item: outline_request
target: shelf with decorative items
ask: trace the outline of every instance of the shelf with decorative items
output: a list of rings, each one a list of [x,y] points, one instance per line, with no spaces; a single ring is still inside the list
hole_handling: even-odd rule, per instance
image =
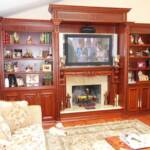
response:
[[[150,79],[150,34],[143,34],[135,33],[131,33],[130,36],[128,56],[128,83],[131,84],[136,84],[145,81],[143,82],[148,82]]]
[[[3,48],[4,70],[4,86],[5,88],[12,87],[30,87],[47,86],[51,86],[53,82],[52,83],[53,69],[53,63],[52,40],[51,36],[52,36],[50,32],[22,32],[4,31],[3,34]],[[48,79],[47,76],[51,76]],[[46,82],[44,81],[47,80]]]

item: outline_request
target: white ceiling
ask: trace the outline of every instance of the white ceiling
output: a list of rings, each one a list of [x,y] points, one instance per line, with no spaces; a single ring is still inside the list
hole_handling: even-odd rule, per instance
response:
[[[10,15],[11,15],[25,11],[35,8],[37,8],[47,4],[48,6],[48,4],[60,1],[62,0],[0,0],[0,16],[2,17],[6,17]]]

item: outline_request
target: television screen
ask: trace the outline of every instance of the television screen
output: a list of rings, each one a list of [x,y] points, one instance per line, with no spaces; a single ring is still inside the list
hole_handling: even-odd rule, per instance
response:
[[[98,34],[65,34],[64,37],[65,39],[64,54],[66,57],[66,66],[78,66],[83,65],[81,66],[92,65],[112,65],[112,35]]]

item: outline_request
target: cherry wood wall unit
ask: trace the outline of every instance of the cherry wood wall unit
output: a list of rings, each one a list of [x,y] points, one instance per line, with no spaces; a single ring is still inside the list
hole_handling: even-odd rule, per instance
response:
[[[30,105],[36,104],[42,106],[43,121],[47,122],[51,122],[57,119],[56,113],[57,107],[56,103],[57,79],[57,73],[58,71],[57,66],[58,64],[56,60],[56,53],[53,46],[54,41],[53,40],[53,33],[54,29],[51,21],[43,20],[14,19],[2,18],[0,28],[2,38],[1,39],[0,64],[0,68],[1,72],[0,75],[1,85],[0,92],[1,98],[9,101],[20,100],[27,100]],[[17,84],[10,84],[10,75],[16,76]],[[21,77],[21,82],[17,79]]]
[[[49,12],[51,13],[52,17],[51,21],[22,19],[16,19],[0,18],[0,98],[10,101],[26,99],[30,105],[37,104],[42,106],[43,121],[48,124],[55,121],[60,120],[66,121],[80,119],[89,119],[89,116],[103,119],[107,117],[116,117],[128,112],[138,112],[150,110],[150,24],[143,24],[131,22],[127,22],[127,13],[131,10],[127,8],[89,7],[83,6],[49,5]],[[100,65],[96,66],[70,66],[62,65],[60,52],[62,47],[60,39],[61,35],[68,33],[79,34],[82,27],[88,27],[94,27],[96,34],[102,34],[117,35],[117,46],[116,50],[119,57],[119,63],[116,65],[114,64],[107,66]],[[119,96],[119,104],[120,108],[115,110],[99,110],[95,111],[91,110],[87,112],[65,113],[61,113],[63,108],[66,108],[67,100],[67,76],[82,76],[86,77],[101,76],[104,75],[108,76],[108,98],[109,104],[113,105],[115,100],[116,95]],[[22,76],[25,82],[29,80],[26,75],[31,78],[31,74],[34,74],[34,78],[36,82],[27,84],[18,86],[14,84],[10,86],[7,79],[9,74],[13,74],[17,76]],[[21,71],[18,71],[16,66],[22,62],[23,67],[27,62],[34,65],[34,67],[40,69],[35,71],[32,67],[25,66],[25,70]],[[34,57],[29,57],[32,51]],[[20,39],[18,44],[18,34]],[[10,67],[13,63],[13,69]],[[26,51],[29,52],[27,56]]]
[[[126,33],[127,27],[126,23],[127,19],[127,12],[131,9],[125,8],[119,8],[95,7],[77,6],[53,5],[49,5],[49,11],[52,15],[52,21],[58,23],[54,25],[58,32],[55,33],[55,45],[58,46],[54,48],[58,53],[57,55],[59,64],[60,64],[60,60],[59,47],[60,49],[59,33],[80,33],[80,29],[84,26],[91,26],[96,29],[96,33],[103,34],[101,33],[110,34],[118,34],[118,47],[117,52],[120,56],[120,63],[119,67],[110,66],[110,67],[97,66],[79,67],[64,67],[58,66],[59,73],[58,80],[58,91],[59,101],[58,106],[60,112],[61,110],[62,104],[66,102],[66,76],[69,75],[76,76],[80,75],[85,76],[90,76],[103,75],[105,74],[109,76],[109,93],[110,91],[109,97],[110,103],[114,103],[114,98],[116,94],[119,94],[119,102],[123,109],[127,108],[126,107],[126,89],[127,83],[125,83],[127,79],[126,73],[127,75],[126,55],[125,51],[127,47],[127,40],[128,34]],[[64,114],[61,114],[60,118],[64,119],[66,117],[72,118],[76,116],[77,118],[80,117],[80,119],[87,115],[88,117],[90,113],[84,113],[86,115],[80,115],[83,113],[77,113],[68,115]],[[92,111],[91,114],[96,116],[99,113],[95,111],[94,114]],[[120,90],[122,84],[123,88]]]
[[[127,61],[128,65],[128,106],[128,111],[137,111],[150,110],[150,63],[149,65],[150,57],[150,24],[134,23],[129,23],[129,41],[128,46],[129,44],[128,51],[128,57]]]

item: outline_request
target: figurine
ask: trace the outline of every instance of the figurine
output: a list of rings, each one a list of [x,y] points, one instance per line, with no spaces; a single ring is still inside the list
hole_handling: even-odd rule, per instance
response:
[[[130,35],[130,42],[133,43],[134,43],[134,36],[132,35]]]
[[[33,58],[33,55],[31,50],[27,50],[23,57],[26,58]]]
[[[135,83],[133,72],[128,72],[128,82],[129,84],[134,83]]]
[[[32,44],[32,37],[29,35],[27,39],[27,44]]]
[[[138,73],[139,81],[148,81],[149,79],[148,75],[145,75],[141,72],[143,71],[139,71]]]
[[[19,43],[19,34],[18,36],[17,32],[14,32],[13,36],[14,38],[14,43]]]
[[[137,33],[131,35],[134,37],[134,42],[132,43],[137,44],[138,44],[139,36],[139,34],[135,34]]]
[[[131,48],[129,51],[130,58],[131,56],[135,56],[133,54],[133,50]]]
[[[64,56],[62,57],[60,57],[60,67],[64,67],[65,65],[66,57]]]
[[[120,56],[118,55],[117,54],[114,58],[114,65],[115,67],[119,67]]]
[[[143,51],[143,55],[145,56],[149,56],[150,54],[150,52],[148,48],[147,49]]]
[[[71,96],[68,94],[66,95],[66,99],[67,103],[66,101],[67,106],[65,107],[70,108],[71,108],[71,105],[70,100]]]
[[[144,44],[144,43],[141,37],[139,37],[138,40],[138,44]]]
[[[108,105],[108,91],[106,91],[104,95],[104,105]]]
[[[114,100],[114,106],[117,107],[119,106],[119,95],[117,93]]]
[[[26,70],[26,72],[30,72],[33,71],[33,67],[29,65],[25,68]]]
[[[9,63],[5,64],[5,71],[8,72],[13,72],[14,71],[13,64],[12,63]]]
[[[14,72],[18,72],[19,71],[18,62],[16,62],[13,64],[14,68]]]
[[[11,50],[6,50],[5,53],[5,58],[12,58],[12,54]]]
[[[43,44],[45,43],[45,36],[43,32],[40,36],[40,43]]]

